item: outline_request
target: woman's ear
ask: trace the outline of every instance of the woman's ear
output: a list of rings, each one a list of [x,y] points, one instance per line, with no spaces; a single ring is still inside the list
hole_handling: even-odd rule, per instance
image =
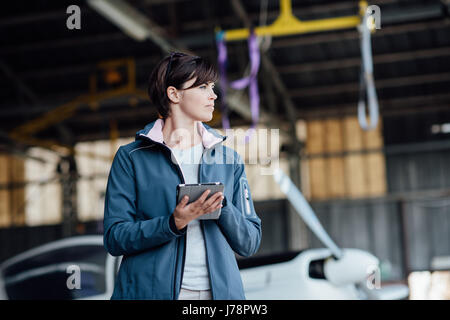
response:
[[[181,98],[181,92],[176,89],[175,87],[171,86],[169,86],[166,90],[167,96],[169,100],[173,103],[179,103]]]

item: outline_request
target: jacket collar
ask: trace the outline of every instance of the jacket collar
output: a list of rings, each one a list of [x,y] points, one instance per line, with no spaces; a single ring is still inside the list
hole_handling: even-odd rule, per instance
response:
[[[143,136],[148,138],[155,142],[163,144],[163,134],[162,130],[164,126],[164,120],[160,118],[147,125],[144,129],[137,132],[136,135],[136,139],[137,139]],[[199,121],[198,124],[198,130],[202,138],[202,143],[205,148],[211,148],[218,143],[223,142],[227,137],[221,135],[207,125]]]

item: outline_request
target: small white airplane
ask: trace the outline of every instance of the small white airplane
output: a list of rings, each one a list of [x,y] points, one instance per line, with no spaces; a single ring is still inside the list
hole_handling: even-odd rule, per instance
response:
[[[363,299],[386,300],[407,299],[409,295],[409,288],[405,285],[392,285],[380,287],[379,259],[368,252],[357,249],[340,249],[332,240],[322,226],[307,201],[290,179],[281,169],[276,169],[274,178],[300,216],[327,248],[312,249],[280,255],[265,259],[256,257],[243,260],[240,267],[247,299],[265,299],[269,300],[284,299]]]

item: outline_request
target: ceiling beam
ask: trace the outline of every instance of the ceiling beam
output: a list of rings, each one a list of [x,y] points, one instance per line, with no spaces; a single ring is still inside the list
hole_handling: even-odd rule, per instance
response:
[[[361,56],[348,58],[314,62],[308,62],[296,64],[291,64],[284,66],[277,66],[278,73],[285,74],[307,72],[313,72],[327,70],[355,67],[359,67],[361,64]],[[390,63],[418,59],[450,56],[450,47],[444,47],[440,48],[424,49],[423,50],[399,52],[373,55],[373,63],[374,65],[386,63]]]
[[[412,113],[418,110],[422,110],[426,112],[432,112],[440,110],[444,107],[448,110],[450,103],[450,93],[442,93],[440,94],[420,95],[409,97],[392,98],[379,100],[380,106],[383,117],[386,113],[395,112],[400,109],[404,114],[408,114],[410,109]],[[115,109],[106,110],[100,109],[100,111],[87,114],[77,114],[73,119],[67,120],[69,126],[85,121],[90,122],[89,119],[91,116],[100,121],[104,113],[113,118],[126,119],[129,114],[133,115],[129,117],[130,120],[137,118],[142,113],[146,115],[152,116],[152,106],[145,104],[134,107],[130,107],[126,102],[123,102],[123,108],[116,108],[121,104],[115,104]],[[346,103],[342,104],[335,103],[331,105],[315,106],[305,105],[298,109],[298,115],[299,119],[305,117],[327,116],[331,113],[338,114],[356,114],[356,104],[350,104]],[[9,123],[13,122],[10,118],[6,119],[0,114],[3,119],[0,123],[0,127],[5,127],[8,125],[2,121]],[[21,114],[27,112],[27,108],[19,109]],[[242,101],[245,102],[246,97],[243,97]],[[5,107],[11,109],[16,106]],[[238,100],[235,104],[239,104]],[[247,118],[245,121],[249,121]]]
[[[273,39],[271,48],[281,48],[285,47],[289,48],[295,46],[329,43],[332,42],[347,40],[352,40],[359,41],[359,34],[356,29],[349,31],[344,31],[344,32],[308,35],[305,35],[301,37],[279,38]],[[446,19],[435,21],[437,20],[421,22],[423,21],[396,25],[390,25],[375,31],[371,36],[372,39],[380,38],[389,35],[418,32],[426,30],[434,31],[437,29],[442,29],[450,26],[450,22]]]
[[[339,117],[348,116],[357,117],[357,108],[356,104],[352,105],[346,104],[339,104],[341,105],[329,106],[325,106],[321,109],[312,108],[303,110],[299,119],[307,120],[316,119],[323,119],[333,117]],[[442,105],[430,105],[426,104],[421,106],[411,107],[413,106],[399,105],[398,107],[389,109],[380,105],[380,117],[403,116],[415,114],[427,114],[439,112],[448,112],[450,103],[450,101]]]
[[[61,20],[61,10],[52,10],[42,13],[26,13],[19,15],[3,18],[0,22],[0,27],[17,25],[18,24],[41,22],[48,20]],[[358,7],[358,4],[353,1],[344,2],[335,4],[318,5],[298,8],[293,8],[293,13],[298,15],[320,13],[324,11],[324,6],[328,11],[345,10]],[[141,0],[142,4],[151,8],[151,6],[170,5],[192,1],[190,0]],[[279,10],[268,10],[268,18],[275,19],[279,14]],[[378,0],[376,4],[380,5],[397,2],[399,0]],[[235,16],[228,16],[223,18],[227,21],[235,21]],[[258,13],[249,14],[251,19],[256,19],[258,14]],[[194,21],[192,21],[193,25]]]
[[[27,86],[24,82],[4,61],[0,60],[0,69],[6,76],[8,78],[12,81],[16,88],[26,96],[31,103],[36,104],[38,99],[34,92]]]
[[[311,72],[319,70],[325,70],[346,68],[353,67],[359,67],[361,63],[360,57],[354,57],[350,58],[323,61],[301,63],[297,64],[291,64],[287,66],[277,66],[276,69],[280,74],[299,73],[304,72]],[[425,49],[414,51],[401,52],[384,54],[373,55],[373,60],[374,64],[404,61],[415,59],[432,58],[450,55],[450,47],[437,48]],[[68,66],[64,66],[52,68],[39,69],[31,71],[17,72],[17,76],[23,79],[37,79],[41,77],[47,78],[51,77],[64,76],[71,74],[88,73],[95,69],[95,63],[93,63]],[[135,59],[136,67],[141,69],[155,65],[159,61],[160,57],[155,55],[150,57]],[[236,74],[230,74],[230,77],[236,77],[241,76]]]
[[[54,10],[41,13],[35,13],[37,12],[30,13],[26,13],[22,15],[6,17],[2,17],[0,21],[0,27],[6,27],[31,23],[36,23],[41,22],[47,20],[61,20],[63,16],[61,10]]]
[[[282,75],[294,72],[298,73],[303,72],[313,72],[319,70],[325,70],[350,67],[360,67],[360,58],[347,58],[349,59],[334,60],[326,62],[312,62],[287,66],[276,67],[277,71]],[[450,47],[438,48],[428,49],[411,52],[392,53],[374,56],[374,65],[383,63],[405,61],[412,59],[434,58],[440,56],[445,56],[449,55]],[[9,103],[7,108],[5,105],[0,109],[0,117],[8,117],[23,114],[33,115],[48,111],[54,107],[54,103],[50,101],[47,103],[43,102],[32,106],[23,106],[17,105],[13,108]],[[27,79],[27,75],[31,76],[39,74],[48,78],[52,75],[60,75],[81,70],[85,73],[92,68],[91,64],[84,66],[70,66],[54,72],[50,70],[39,70],[32,73],[20,73],[16,76],[21,79]],[[307,89],[300,89],[298,90],[292,89],[287,92],[292,97],[298,97],[314,95],[315,93],[325,88],[314,86]],[[150,58],[141,59],[136,62],[137,68],[143,68],[155,64],[160,58],[155,56]],[[424,77],[425,81],[433,81],[430,75],[415,77],[408,77],[396,78],[396,80],[402,79],[409,83],[416,81]],[[356,83],[331,86],[336,89],[332,89],[328,86],[330,92],[341,89],[355,91],[349,87],[355,88]],[[247,119],[251,119],[248,109],[239,105],[240,102],[235,104],[236,110]],[[74,93],[65,92],[60,94],[60,98],[55,97],[50,100],[61,100],[61,104],[69,96],[76,96],[80,92]],[[377,87],[383,86],[383,81],[389,87],[389,79],[376,79]],[[440,77],[438,73],[436,77]]]
[[[185,51],[189,51],[189,50],[172,39],[170,41],[165,29],[155,23],[145,15],[124,0],[87,0],[87,3],[96,11],[105,18],[122,30],[124,33],[138,41],[150,40],[167,53],[173,50],[177,47]]]
[[[450,81],[450,73],[439,73],[420,75],[416,76],[398,77],[386,79],[375,79],[375,85],[377,90],[387,88],[409,86],[421,84],[430,84],[440,82]],[[312,87],[306,87],[302,89],[296,89],[288,90],[288,94],[293,98],[301,98],[315,96],[319,96],[335,94],[339,94],[345,92],[358,92],[360,86],[359,82],[351,82],[353,83],[348,83],[333,85],[316,86]]]
[[[128,39],[126,35],[121,32],[112,32],[108,33],[103,33],[99,34],[75,37],[67,37],[59,39],[39,41],[40,42],[23,42],[19,44],[15,45],[2,45],[2,48],[0,48],[0,55],[13,55],[19,53],[27,53],[35,51],[44,50],[52,50],[64,48],[70,48],[76,46],[84,47],[89,45],[100,44],[107,43],[105,42],[122,41]]]
[[[40,102],[37,96],[29,86],[23,82],[3,61],[0,61],[0,67],[9,79],[10,78],[19,89],[28,99],[30,104],[33,105],[39,104]],[[56,128],[60,136],[61,140],[67,143],[69,142],[73,142],[73,135],[69,128],[61,123],[57,123]],[[11,143],[12,140],[17,144],[23,146],[27,144],[22,143],[27,140],[18,139],[12,137],[6,142]],[[13,148],[16,152],[18,150]]]
[[[69,37],[36,43],[22,43],[18,45],[3,45],[0,49],[0,54],[4,55],[21,53],[40,50],[44,50],[103,43],[111,41],[119,41],[127,39],[127,36],[121,32],[99,34],[79,37]],[[346,40],[357,40],[360,34],[355,30],[341,32],[331,32],[309,35],[307,34],[300,37],[276,38],[272,40],[272,48],[288,47]],[[210,45],[214,40],[214,34],[205,34],[205,30],[210,28],[209,21],[195,21],[183,23],[183,29],[188,33],[182,35],[178,40],[178,44],[192,48],[194,43],[196,47],[206,46]],[[441,20],[435,21],[418,21],[393,25],[382,26],[382,28],[374,33],[371,37],[375,38],[390,34],[395,34],[425,30],[446,27],[450,25],[450,21],[443,16]],[[236,21],[236,16],[220,17],[220,23],[228,24]],[[158,26],[161,28],[169,28],[170,24]],[[278,15],[279,11],[271,11],[274,16]],[[192,32],[199,29],[198,35]],[[357,1],[352,4],[357,7]],[[255,18],[260,14],[254,14]],[[270,17],[270,11],[267,16]]]
[[[448,111],[450,103],[450,94],[446,93],[447,94],[429,95],[420,95],[409,97],[404,97],[385,99],[380,99],[379,102],[380,115],[381,117],[393,114],[407,114],[421,112],[427,112]],[[324,118],[334,116],[350,115],[357,116],[357,103],[335,103],[331,105],[313,106],[303,106],[300,113],[300,119],[319,118]]]
[[[293,64],[288,67],[278,66],[277,69],[280,73],[299,72],[330,69],[345,67],[352,67],[360,65],[360,57],[328,61],[310,62],[302,64]],[[358,32],[350,32],[339,34],[314,35],[313,37],[301,37],[284,40],[272,40],[271,48],[277,48],[290,47],[315,43],[323,43],[333,41],[340,41],[346,39],[358,39]],[[88,72],[96,67],[94,63],[87,63],[72,66],[63,66],[52,68],[39,69],[31,71],[17,72],[18,76],[23,79],[40,77],[41,76],[46,77]],[[434,57],[438,55],[447,55],[448,46],[444,48],[438,48],[426,49],[401,53],[394,53],[379,55],[374,55],[374,63],[386,61],[392,59],[391,61],[415,58],[415,57],[422,58]],[[377,32],[371,36],[376,37],[389,34],[426,30],[450,26],[450,23],[441,21],[437,22],[436,21],[421,23],[396,26],[392,26]],[[112,34],[105,34],[87,37],[76,40],[62,40],[61,43],[70,46],[71,41],[82,46],[100,43],[103,41],[118,41],[123,40],[127,37],[121,33],[116,33]],[[152,57],[137,58],[135,63],[141,67],[150,66],[154,64],[159,60],[160,56],[150,56]],[[48,42],[36,45],[43,49],[47,49],[53,48]],[[0,54],[4,54],[13,53],[21,50],[10,50],[0,49]],[[232,45],[228,50],[231,55],[236,50]],[[29,49],[28,43],[22,49]],[[205,50],[197,50],[197,53],[203,52]]]

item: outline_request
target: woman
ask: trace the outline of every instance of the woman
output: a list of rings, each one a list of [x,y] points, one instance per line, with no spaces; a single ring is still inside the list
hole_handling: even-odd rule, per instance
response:
[[[242,160],[236,152],[222,144],[225,138],[204,123],[212,119],[216,95],[213,90],[217,75],[215,70],[204,58],[178,53],[172,53],[157,64],[150,77],[148,92],[152,103],[157,106],[160,118],[139,131],[134,142],[119,148],[116,154],[110,171],[106,193],[104,220],[104,245],[110,254],[123,257],[116,281],[112,299],[245,299],[242,283],[235,255],[250,256],[258,250],[261,238],[261,222],[255,212]],[[221,181],[225,186],[223,194],[218,192],[208,198],[208,190],[192,203],[186,198],[176,204],[176,186],[182,183],[204,183]],[[215,220],[196,220],[199,216],[212,212],[221,207],[221,216]]]

